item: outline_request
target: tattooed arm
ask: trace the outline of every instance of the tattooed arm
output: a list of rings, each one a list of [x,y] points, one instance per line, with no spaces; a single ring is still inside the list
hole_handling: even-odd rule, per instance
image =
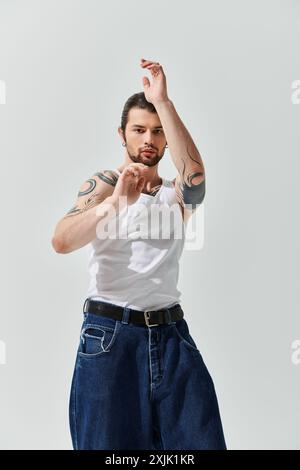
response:
[[[176,191],[178,201],[186,217],[192,214],[203,200],[205,195],[205,169],[199,152],[191,136],[178,115],[172,101],[168,100],[153,103],[157,112],[164,130],[171,157],[178,171],[177,177],[173,180],[173,184]]]
[[[118,174],[113,171],[107,170],[102,170],[104,171],[97,172],[90,178],[83,183],[79,190],[77,196],[77,200],[75,206],[70,209],[67,213],[64,218],[67,218],[84,212],[93,207],[97,205],[105,199],[105,197],[109,196],[112,194],[118,178]]]
[[[76,203],[58,223],[56,227],[52,240],[52,245],[56,252],[61,253],[68,253],[82,247],[91,241],[96,238],[96,227],[98,223],[105,216],[97,214],[98,207],[102,202],[107,203],[112,202],[111,196],[118,179],[118,174],[110,170],[103,170],[96,173],[82,184],[77,195]],[[114,205],[116,212],[119,209]]]

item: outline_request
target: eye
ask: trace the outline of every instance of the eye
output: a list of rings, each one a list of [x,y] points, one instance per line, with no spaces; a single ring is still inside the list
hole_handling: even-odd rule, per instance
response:
[[[163,131],[160,129],[155,130],[154,132],[158,133],[162,133]],[[135,129],[134,132],[138,132],[139,134],[140,130],[142,132],[144,131],[141,129]]]

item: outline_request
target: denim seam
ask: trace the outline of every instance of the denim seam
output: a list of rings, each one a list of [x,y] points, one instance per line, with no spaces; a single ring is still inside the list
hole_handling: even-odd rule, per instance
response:
[[[175,324],[174,326],[173,324],[175,331],[181,340],[188,346],[192,349],[196,351],[200,352],[198,348],[198,347],[193,346],[193,345],[186,340],[180,333],[177,328]]]
[[[74,422],[74,438],[75,450],[78,450],[78,444],[77,425],[76,410],[77,390],[77,378],[78,374],[77,367],[77,363],[75,366],[75,378],[74,382],[73,399],[73,403],[72,410]]]
[[[82,330],[86,330],[87,328],[104,329],[112,331],[116,328],[105,325],[92,323],[87,323],[83,326]]]
[[[157,388],[162,382],[164,377],[164,369],[165,368],[161,367],[161,376],[160,380],[153,382],[153,377],[151,359],[151,327],[148,327],[148,348],[149,358],[150,378],[150,400],[152,399],[153,389]],[[159,359],[159,360],[162,365],[162,360],[161,351],[162,350],[158,349]]]
[[[151,336],[151,332],[149,326],[148,329],[148,355],[149,359],[150,377],[150,401],[152,398],[152,374],[151,357],[151,344],[150,346],[151,340],[150,342]]]
[[[101,342],[103,350],[99,352],[95,353],[84,353],[80,351],[78,353],[80,357],[90,358],[94,358],[99,356],[103,354],[103,353],[107,353],[111,351],[110,350],[109,348],[111,348],[115,340],[116,335],[119,330],[120,326],[120,321],[116,321],[115,328],[111,330],[113,333],[111,340],[108,345],[106,349],[105,349],[103,345],[103,341],[104,335]]]

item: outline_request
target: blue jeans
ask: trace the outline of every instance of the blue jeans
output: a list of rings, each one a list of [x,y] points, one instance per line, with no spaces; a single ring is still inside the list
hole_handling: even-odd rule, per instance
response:
[[[70,392],[69,410],[70,428],[74,450],[92,449],[117,450],[190,450],[211,449],[226,450],[225,442],[214,384],[198,348],[190,334],[187,322],[184,318],[176,322],[150,327],[128,322],[129,312],[125,306],[122,321],[85,312],[79,342]]]

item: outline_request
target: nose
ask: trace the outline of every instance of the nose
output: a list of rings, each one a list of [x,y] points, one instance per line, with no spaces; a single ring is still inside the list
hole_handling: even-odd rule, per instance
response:
[[[145,148],[148,144],[149,145],[153,144],[153,136],[151,132],[152,131],[147,131],[144,135],[145,138],[144,143]]]

